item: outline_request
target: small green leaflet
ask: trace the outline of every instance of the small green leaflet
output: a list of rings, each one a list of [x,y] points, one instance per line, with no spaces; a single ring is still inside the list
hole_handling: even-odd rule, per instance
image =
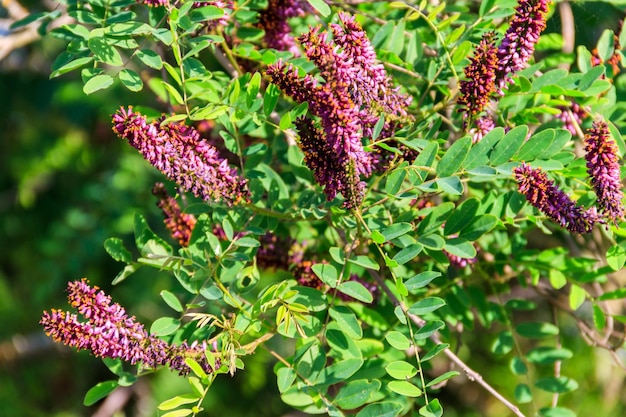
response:
[[[330,15],[331,11],[330,7],[322,0],[307,0],[310,5],[316,10],[324,17],[326,17]]]

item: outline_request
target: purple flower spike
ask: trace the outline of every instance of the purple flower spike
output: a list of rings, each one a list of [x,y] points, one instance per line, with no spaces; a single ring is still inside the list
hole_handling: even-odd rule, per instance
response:
[[[584,141],[585,147],[588,173],[591,180],[591,184],[595,191],[600,212],[610,221],[615,223],[624,217],[623,195],[617,146],[614,140],[610,135],[607,123],[603,121],[596,121],[591,129],[586,132]]]
[[[333,36],[317,27],[298,38],[307,57],[319,69],[319,79],[309,74],[301,78],[296,69],[281,62],[270,66],[267,71],[273,83],[299,103],[307,102],[309,112],[315,119],[297,121],[296,125],[300,134],[300,144],[305,154],[305,162],[313,171],[317,182],[324,187],[324,192],[330,201],[340,192],[346,200],[344,204],[345,208],[357,208],[363,199],[365,185],[360,178],[370,176],[374,169],[383,166],[387,156],[364,151],[363,141],[371,138],[374,127],[382,116],[385,122],[379,138],[390,138],[401,125],[411,119],[406,110],[410,102],[410,97],[399,94],[392,84],[382,65],[377,60],[373,49],[361,27],[348,14],[339,14],[341,25],[334,24],[330,26]]]
[[[227,160],[221,158],[216,149],[201,138],[196,130],[183,124],[171,123],[162,125],[159,120],[148,123],[145,116],[134,112],[131,106],[127,109],[121,108],[113,117],[113,129],[121,138],[125,139],[143,155],[145,159],[167,176],[170,180],[174,181],[186,190],[207,201],[223,201],[230,205],[244,201],[249,197],[245,179],[239,177],[235,169],[229,166]]]
[[[68,283],[68,301],[86,321],[81,321],[78,315],[73,313],[54,309],[50,312],[44,311],[40,324],[44,327],[44,331],[56,341],[79,350],[90,350],[96,357],[121,359],[132,364],[140,362],[149,369],[164,365],[178,371],[182,375],[188,374],[191,370],[184,361],[185,358],[192,358],[198,362],[206,372],[213,372],[205,356],[206,345],[194,342],[191,346],[184,342],[176,347],[147,333],[143,325],[135,321],[135,317],[129,317],[123,307],[116,303],[112,303],[112,298],[97,287],[89,287],[87,279]]]
[[[164,217],[164,223],[174,239],[178,240],[179,244],[184,247],[188,246],[194,228],[196,223],[195,215],[183,213],[176,199],[170,196],[167,192],[163,183],[158,183],[154,185],[152,192],[158,199],[157,206],[162,210]]]
[[[489,102],[490,98],[496,91],[496,72],[498,65],[497,49],[495,45],[495,32],[490,32],[484,35],[473,56],[470,60],[470,64],[463,70],[467,79],[460,82],[460,95],[458,101],[459,105],[463,106],[465,128],[468,128]]]
[[[524,68],[534,52],[535,46],[539,39],[540,34],[546,28],[546,16],[548,9],[548,0],[519,0],[514,16],[508,29],[498,49],[498,69],[496,77],[500,88],[504,88],[509,81],[512,74]]]
[[[290,51],[298,55],[298,51],[294,39],[291,35],[291,29],[288,23],[288,19],[299,16],[304,16],[307,9],[306,1],[298,0],[269,0],[267,8],[259,13],[259,21],[258,26],[265,31],[264,39],[267,46],[278,50]]]
[[[540,169],[534,169],[524,163],[513,170],[518,186],[519,192],[524,195],[529,203],[538,209],[555,222],[572,232],[577,233],[590,233],[595,223],[600,221],[597,214],[595,207],[586,210],[578,205],[573,201],[548,178],[545,172]]]

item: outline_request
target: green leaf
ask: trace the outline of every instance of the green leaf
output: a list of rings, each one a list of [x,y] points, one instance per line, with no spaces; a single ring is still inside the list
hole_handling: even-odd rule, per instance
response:
[[[289,367],[284,367],[277,370],[277,384],[278,388],[281,393],[285,392],[286,390],[290,388],[296,379],[297,375],[294,369]]]
[[[576,417],[577,415],[576,413],[568,409],[560,407],[556,407],[552,408],[543,408],[539,410],[539,415],[542,417]]]
[[[445,323],[440,320],[435,320],[429,322],[413,334],[416,341],[423,340],[428,338],[444,327],[445,327]]]
[[[395,195],[399,192],[407,174],[405,169],[400,168],[394,170],[387,176],[385,184],[385,192],[390,195]],[[381,120],[385,120],[382,117]]]
[[[605,329],[606,323],[606,316],[604,312],[601,307],[594,303],[593,308],[593,318],[594,324],[596,328],[597,329],[601,331]]]
[[[337,286],[337,290],[359,301],[366,303],[370,303],[374,300],[371,292],[360,283],[356,281],[346,281]]]
[[[560,377],[548,377],[539,379],[535,382],[535,386],[545,391],[552,393],[564,393],[573,391],[578,388],[578,383],[574,380],[567,377],[562,376]]]
[[[465,259],[470,259],[475,258],[477,254],[476,249],[472,243],[463,238],[456,238],[448,240],[445,244],[444,249],[451,254],[459,257]]]
[[[474,241],[481,237],[484,234],[490,231],[495,228],[498,223],[498,219],[496,216],[489,214],[483,214],[474,218],[468,226],[462,230],[459,234],[459,238],[465,239],[469,241]]]
[[[471,137],[465,136],[453,143],[443,156],[438,165],[436,170],[438,177],[448,177],[456,173],[463,164],[469,152],[472,141]]]
[[[454,204],[450,202],[446,202],[435,207],[420,211],[420,213],[426,216],[418,225],[416,232],[419,235],[425,235],[437,231],[440,227],[448,218],[452,213],[454,209]]]
[[[219,19],[224,16],[224,9],[215,6],[210,5],[206,6],[195,8],[188,14],[192,22],[202,22],[206,21]]]
[[[448,371],[441,375],[440,375],[426,384],[426,387],[429,387],[434,386],[441,383],[442,382],[454,377],[460,375],[460,372],[456,371]]]
[[[132,262],[132,256],[130,252],[126,249],[122,240],[118,238],[113,237],[105,240],[104,245],[106,251],[113,259],[117,261],[122,262],[129,264]]]
[[[444,229],[444,235],[446,236],[457,233],[467,226],[474,217],[480,206],[480,202],[475,198],[469,198],[460,204],[449,217],[446,221]]]
[[[54,70],[50,75],[51,79],[72,71],[93,62],[94,57],[90,56],[88,57],[78,58],[69,62]]]
[[[411,344],[410,339],[403,334],[398,331],[390,331],[385,337],[386,341],[394,348],[401,351],[404,351],[410,348]]]
[[[188,357],[184,360],[186,365],[190,368],[195,375],[202,380],[203,379],[207,378],[207,374],[206,373],[198,362],[193,359]]]
[[[402,380],[411,378],[416,375],[418,371],[415,366],[405,361],[395,361],[388,364],[385,368],[386,372],[393,378]]]
[[[210,301],[218,300],[222,298],[223,294],[221,290],[217,287],[217,286],[214,285],[210,286],[204,286],[200,289],[199,294],[207,300]]]
[[[122,69],[118,74],[118,76],[123,85],[129,90],[135,92],[141,91],[143,88],[143,82],[140,77],[135,71],[128,69]]]
[[[464,191],[463,185],[459,177],[455,176],[450,177],[438,178],[435,182],[442,191],[453,196],[462,195]]]
[[[489,162],[489,156],[496,144],[500,142],[505,137],[505,130],[501,127],[496,127],[485,135],[479,142],[472,147],[465,161],[465,169],[470,170],[477,167],[485,165]]]
[[[308,3],[324,17],[326,17],[330,15],[331,11],[330,7],[326,4],[324,0],[307,0]]]
[[[511,370],[511,372],[515,375],[525,375],[528,373],[528,369],[525,362],[519,357],[516,356],[511,359],[509,366]]]
[[[563,348],[541,347],[536,347],[530,351],[526,354],[526,358],[528,362],[535,363],[541,365],[551,365],[558,361],[562,361],[570,358],[573,356],[573,352],[567,349]]]
[[[613,245],[607,250],[606,256],[607,264],[615,271],[621,270],[626,262],[626,249],[621,245]]]
[[[261,75],[259,72],[255,72],[250,81],[247,88],[246,95],[246,103],[248,107],[251,107],[257,97],[259,91],[261,79]]]
[[[587,294],[585,290],[580,285],[572,284],[570,288],[569,301],[570,308],[574,311],[576,310],[585,302]]]
[[[549,272],[549,281],[551,285],[554,289],[560,289],[564,287],[567,283],[567,279],[564,274],[560,271],[555,269],[550,269]]]
[[[402,265],[414,259],[423,249],[423,245],[416,243],[408,246],[399,251],[392,259],[398,263],[398,265]]]
[[[182,394],[184,395],[177,396],[173,398],[166,400],[159,404],[158,409],[164,411],[172,410],[186,404],[190,404],[198,401],[200,398],[193,394]]]
[[[361,410],[359,412],[355,417],[397,417],[403,409],[403,407],[401,404],[393,402],[377,402],[379,403],[370,404],[366,406]]]
[[[450,345],[446,343],[441,343],[443,344],[439,344],[432,349],[428,352],[425,355],[421,356],[421,362],[425,362],[431,359],[448,348],[449,348]]]
[[[373,395],[381,389],[381,382],[377,379],[373,379],[371,382],[362,378],[361,380],[356,380],[348,383],[340,389],[333,402],[335,404],[339,407],[346,410],[353,410],[367,403]]]
[[[604,75],[605,71],[605,67],[601,65],[592,67],[592,68],[583,75],[579,82],[578,88],[580,91],[584,91],[590,88],[595,81],[595,80]]]
[[[256,239],[252,237],[248,236],[243,236],[245,237],[242,237],[232,241],[232,244],[239,247],[245,247],[252,248],[261,246],[260,242]]]
[[[421,236],[417,239],[418,243],[429,249],[436,250],[440,250],[444,247],[445,243],[444,238],[437,234],[430,234],[425,236]]]
[[[389,241],[404,235],[414,229],[410,223],[397,223],[389,226],[381,230],[380,231],[386,241]]]
[[[374,242],[375,243],[379,244],[383,244],[385,241],[385,237],[377,230],[373,230],[371,234],[371,237]]]
[[[115,47],[106,42],[105,38],[99,37],[93,37],[88,40],[88,48],[92,51],[94,55],[97,60],[112,66],[123,66],[123,61],[121,56]]]
[[[171,292],[166,290],[161,290],[160,295],[169,307],[179,313],[183,311],[183,308],[180,302],[176,296],[172,293]]]
[[[85,395],[83,402],[83,406],[90,406],[94,404],[101,399],[107,396],[118,387],[118,381],[105,381],[97,384],[89,390]]]
[[[101,74],[95,76],[91,78],[84,84],[83,88],[83,92],[87,95],[89,95],[99,90],[106,89],[112,85],[114,81],[113,77],[107,74]]]
[[[525,141],[528,134],[528,126],[522,125],[514,128],[506,134],[504,138],[498,143],[489,158],[491,165],[495,166],[503,164],[510,161],[513,156],[521,147]]]
[[[164,336],[169,335],[177,331],[180,327],[180,320],[169,317],[163,317],[154,321],[151,326],[150,330],[150,334],[157,336]]]
[[[344,306],[336,306],[330,308],[329,311],[330,316],[334,319],[341,330],[349,336],[354,339],[361,339],[363,336],[363,332],[355,314],[348,308]]]
[[[521,336],[529,338],[542,338],[557,335],[559,331],[558,327],[550,323],[542,322],[526,322],[520,324],[516,326],[516,332]]]
[[[442,298],[436,297],[428,297],[423,299],[416,302],[408,309],[409,313],[419,316],[427,314],[437,310],[447,304]]]
[[[158,53],[148,49],[143,50],[136,50],[135,56],[143,63],[147,66],[154,69],[159,70],[163,67],[163,63],[161,57]]]
[[[542,87],[558,84],[559,81],[569,74],[568,73],[567,70],[559,68],[555,69],[549,70],[533,81],[532,85],[531,92],[536,92],[540,91]]]
[[[499,333],[497,337],[492,345],[491,350],[495,355],[503,355],[507,354],[512,351],[514,345],[514,341],[512,333],[507,330]]]
[[[192,414],[194,410],[188,409],[181,409],[173,411],[172,411],[162,415],[161,417],[185,417]]]
[[[443,417],[443,409],[438,399],[434,398],[428,404],[424,406],[419,409],[419,415],[423,417]]]
[[[597,300],[602,301],[620,299],[626,298],[626,288],[622,288],[624,287],[602,294]]]
[[[526,404],[531,402],[532,400],[532,393],[529,386],[525,384],[518,384],[515,388],[514,396],[518,404]]]
[[[515,159],[519,161],[531,161],[537,158],[539,154],[551,145],[554,141],[556,136],[555,129],[546,129],[534,135],[524,144],[516,155]]]
[[[336,288],[338,279],[338,273],[335,267],[329,264],[318,263],[312,266],[312,270],[318,278],[327,285],[332,288]]]
[[[438,277],[441,276],[441,272],[431,271],[425,271],[418,274],[405,281],[405,286],[409,292],[413,292],[426,286],[433,280]]]
[[[348,262],[362,267],[368,269],[370,269],[378,271],[380,268],[377,262],[369,257],[362,255],[356,256],[358,257],[348,259]]]
[[[418,397],[422,395],[422,391],[418,387],[411,383],[407,381],[390,381],[387,385],[390,390],[401,395],[409,397]]]

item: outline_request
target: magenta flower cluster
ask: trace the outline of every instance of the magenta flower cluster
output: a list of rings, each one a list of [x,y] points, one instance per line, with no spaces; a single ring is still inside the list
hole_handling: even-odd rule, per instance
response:
[[[509,81],[512,74],[525,68],[528,61],[533,54],[540,35],[546,26],[546,15],[548,11],[548,0],[520,0],[516,9],[515,14],[505,35],[497,51],[498,63],[498,69],[496,75],[498,83],[500,88],[504,88]]]
[[[494,33],[486,33],[483,37],[468,65],[464,70],[466,79],[460,82],[460,93],[458,102],[461,107],[460,111],[464,112],[464,128],[472,134],[475,142],[481,139],[494,125],[491,115],[478,117],[488,104],[495,93],[501,93],[511,79],[512,74],[524,68],[532,55],[541,32],[545,29],[548,0],[520,0],[510,25],[499,46],[496,46],[496,37]],[[473,127],[474,121],[479,126]]]
[[[298,50],[287,19],[300,16],[304,16],[307,10],[307,2],[303,0],[269,0],[266,8],[259,13],[259,21],[258,26],[265,31],[264,40],[267,47],[285,51],[290,51],[297,55]]]
[[[345,208],[355,208],[362,202],[365,184],[360,178],[370,176],[376,163],[374,155],[364,150],[363,139],[372,136],[373,128],[380,117],[385,117],[385,124],[381,137],[390,137],[401,122],[411,119],[406,110],[411,98],[398,93],[398,89],[393,88],[390,77],[376,58],[374,50],[361,26],[349,14],[339,13],[340,24],[331,24],[332,40],[328,31],[322,31],[317,26],[299,38],[307,58],[315,64],[323,82],[310,74],[301,77],[295,67],[280,62],[269,67],[267,72],[273,83],[299,103],[308,103],[309,113],[319,120],[303,119],[296,122],[307,166],[313,171],[316,181],[323,187],[327,197],[330,201],[340,192],[345,198]]]
[[[147,333],[143,325],[137,322],[134,317],[129,317],[124,308],[112,301],[111,297],[96,287],[89,286],[87,279],[68,283],[68,301],[78,314],[54,309],[50,312],[44,311],[40,324],[44,327],[44,331],[56,341],[79,350],[88,350],[97,357],[114,359],[118,358],[131,364],[141,363],[148,368],[155,368],[159,366],[166,366],[184,375],[189,374],[191,370],[185,362],[185,358],[191,358],[198,362],[206,372],[214,372],[206,358],[206,344],[194,342],[190,346],[185,342],[179,345],[172,345]]]
[[[518,183],[519,190],[533,206],[537,208],[553,220],[574,233],[586,233],[591,231],[595,223],[616,223],[624,217],[623,193],[617,145],[611,136],[606,121],[596,121],[591,129],[587,130],[585,136],[586,166],[591,185],[597,197],[597,207],[586,209],[577,205],[561,190],[551,181],[547,179],[547,174],[540,169],[534,169],[525,164],[514,169],[514,174]]]
[[[146,117],[134,111],[130,108],[122,108],[112,117],[113,129],[120,138],[127,140],[131,146],[135,147],[148,161],[170,179],[178,184],[186,190],[207,201],[223,201],[230,205],[245,201],[248,197],[248,192],[246,180],[240,177],[235,169],[230,166],[226,160],[221,158],[217,150],[206,141],[202,139],[194,128],[178,123],[161,123],[162,119],[148,122]]]
[[[591,184],[597,196],[597,203],[600,213],[604,215],[610,222],[616,222],[624,217],[623,195],[617,146],[609,131],[607,123],[603,121],[596,121],[591,129],[586,132],[584,141],[586,154],[587,170]]]
[[[193,230],[197,221],[196,217],[192,214],[183,213],[178,203],[175,198],[169,195],[163,183],[156,183],[151,192],[158,198],[157,205],[161,210],[164,216],[164,222],[166,227],[169,231],[173,238],[177,240],[182,247],[188,247]]]
[[[538,209],[551,219],[563,227],[574,233],[587,233],[591,231],[595,223],[599,221],[597,210],[593,207],[586,209],[578,205],[564,192],[557,187],[553,181],[549,180],[546,173],[540,169],[534,169],[524,163],[522,165],[514,169],[514,174],[518,184],[519,192],[524,195],[529,203]]]

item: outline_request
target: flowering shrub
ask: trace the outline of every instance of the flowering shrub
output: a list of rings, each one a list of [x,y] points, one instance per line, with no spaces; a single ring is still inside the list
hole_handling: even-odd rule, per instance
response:
[[[135,217],[135,255],[115,236],[104,243],[112,258],[127,264],[112,282],[121,285],[143,266],[169,272],[171,288],[161,292],[162,301],[173,310],[170,317],[156,317],[148,330],[107,294],[83,280],[68,284],[71,311],[45,311],[40,324],[54,340],[104,359],[120,379],[97,385],[85,396],[88,405],[159,367],[169,367],[190,381],[189,393],[160,403],[162,416],[202,415],[204,399],[214,379],[244,372],[247,358],[263,348],[275,359],[276,386],[283,402],[308,414],[375,416],[442,416],[446,405],[439,397],[456,379],[479,385],[513,415],[575,416],[576,402],[568,394],[578,388],[571,352],[560,331],[576,322],[580,337],[612,354],[617,365],[623,342],[623,312],[608,303],[626,296],[618,278],[626,260],[622,182],[620,160],[626,149],[620,132],[626,128],[616,78],[624,61],[621,49],[626,32],[604,32],[593,53],[583,47],[554,59],[554,48],[566,50],[566,38],[555,32],[542,44],[542,35],[556,6],[544,0],[464,2],[327,2],[320,0],[181,1],[81,0],[63,3],[74,22],[50,31],[69,45],[55,62],[52,77],[80,69],[86,95],[120,84],[133,91],[149,90],[150,106],[122,103],[112,110],[112,135],[130,143],[168,182],[152,189],[171,236],[157,236],[140,213]],[[511,364],[507,381],[488,381],[474,369],[472,353],[485,351],[469,335],[478,329],[493,334],[489,357]],[[532,242],[547,234],[554,239],[542,246]],[[120,360],[134,367],[121,372]]]

